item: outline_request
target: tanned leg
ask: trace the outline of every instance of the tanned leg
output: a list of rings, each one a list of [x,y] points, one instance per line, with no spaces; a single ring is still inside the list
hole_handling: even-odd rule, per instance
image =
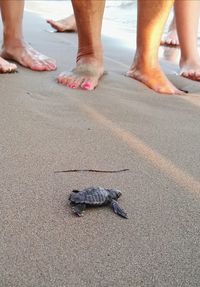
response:
[[[181,69],[180,74],[183,76],[192,80],[200,81],[200,58],[198,50],[197,40],[198,28],[198,24],[200,13],[200,1],[192,0],[186,0],[182,1],[176,0],[175,3],[175,9],[177,25],[177,30],[179,38],[181,51],[180,67]]]
[[[179,46],[179,41],[177,33],[176,24],[176,22],[175,15],[174,15],[172,20],[169,26],[167,34],[161,39],[161,45],[166,46],[176,47]]]
[[[58,82],[71,88],[81,88],[87,90],[93,90],[98,84],[99,80],[103,74],[103,56],[101,40],[101,32],[103,13],[105,4],[105,0],[90,0],[84,1],[76,0],[72,0],[75,16],[77,26],[78,38],[79,42],[78,46],[77,61],[76,67],[70,72],[67,71],[60,74],[57,78]]]
[[[47,24],[48,22],[53,28],[59,32],[77,32],[77,30],[75,18],[73,14],[71,15],[70,16],[63,19],[57,20],[57,21],[50,19],[47,20]]]
[[[48,71],[56,69],[56,65],[54,60],[47,57],[35,50],[24,41],[22,33],[22,23],[24,7],[24,0],[0,0],[0,5],[2,17],[3,25],[4,25],[3,44],[2,48],[1,55],[4,59],[9,59],[13,60],[17,62],[23,66],[29,68],[33,70],[42,71]]]
[[[171,84],[162,71],[159,65],[158,60],[158,51],[160,44],[161,36],[163,31],[164,25],[168,16],[170,10],[173,4],[173,0],[156,0],[152,1],[146,0],[138,0],[138,10],[137,33],[137,48],[134,60],[132,65],[130,69],[127,74],[128,76],[138,80],[155,91],[159,93],[168,94],[182,94],[182,92],[180,91]]]

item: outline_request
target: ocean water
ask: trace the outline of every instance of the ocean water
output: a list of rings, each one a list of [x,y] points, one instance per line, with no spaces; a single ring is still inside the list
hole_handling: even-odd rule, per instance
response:
[[[104,15],[103,22],[102,33],[110,37],[117,38],[122,44],[131,48],[135,47],[136,33],[137,11],[137,0],[107,0]],[[36,0],[27,0],[25,6],[27,10],[32,11],[39,13],[42,17],[47,18],[51,18],[57,20],[68,16],[73,13],[71,1],[61,0],[42,0],[44,1]]]
[[[122,0],[124,1],[117,0],[113,1],[109,0],[111,1],[107,1],[104,15],[103,26],[103,34],[107,35],[111,37],[117,38],[123,42],[125,46],[126,45],[130,46],[130,41],[132,46],[133,44],[134,46],[136,32],[137,12],[137,1],[133,0],[132,1],[128,1]]]
[[[102,32],[105,35],[119,39],[125,45],[130,44],[130,36],[131,38],[131,46],[134,46],[134,41],[136,29],[137,7],[137,0],[107,0],[104,14]],[[64,18],[68,16],[73,13],[71,1],[61,0],[42,0],[44,1],[36,0],[26,0],[25,3],[25,8],[30,11],[35,12],[39,14],[46,19],[49,18],[56,20]]]

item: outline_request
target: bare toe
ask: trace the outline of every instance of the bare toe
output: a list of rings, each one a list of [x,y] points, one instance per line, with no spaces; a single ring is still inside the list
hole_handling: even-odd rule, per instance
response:
[[[99,80],[103,74],[103,69],[101,65],[83,64],[78,64],[77,67],[70,72],[64,72],[60,74],[57,78],[58,83],[65,85],[66,85],[70,88],[76,89],[79,88],[86,90],[91,90],[95,89],[98,84]]]
[[[198,81],[200,81],[200,59],[196,58],[197,59],[193,60],[188,59],[184,61],[182,58],[180,61],[180,75],[191,80]]]
[[[77,89],[80,88],[84,80],[84,78],[82,77],[78,78],[77,76],[74,80],[74,82],[73,80],[69,86],[69,87],[73,89]]]
[[[59,32],[64,32],[65,31],[65,27],[64,27],[60,24],[59,24],[55,21],[51,19],[49,19],[48,18],[47,23],[49,23],[52,27],[53,28]]]
[[[198,72],[194,71],[189,71],[187,72],[182,72],[180,75],[191,80],[198,81],[200,81],[200,70],[199,72],[197,71]]]
[[[17,66],[15,64],[11,63],[10,63],[2,58],[0,56],[0,73],[12,73],[16,71],[17,70]]]
[[[91,78],[93,77],[89,78],[88,78],[84,80],[81,86],[82,89],[89,90],[93,90],[97,87],[98,83],[98,80],[95,78]]]
[[[50,19],[47,20],[47,24],[48,22],[53,28],[59,32],[63,32],[67,31],[69,32],[71,31],[76,32],[77,30],[76,24],[75,20],[74,15],[72,15],[68,17],[57,21]]]
[[[175,47],[179,46],[179,42],[178,37],[176,30],[172,30],[170,31],[163,37],[161,41],[161,45],[166,46],[170,46]]]

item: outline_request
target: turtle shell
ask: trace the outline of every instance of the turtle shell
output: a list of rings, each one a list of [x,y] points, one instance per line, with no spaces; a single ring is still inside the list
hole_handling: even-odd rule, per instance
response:
[[[79,204],[84,203],[90,205],[103,205],[108,203],[111,202],[111,197],[110,199],[109,193],[106,189],[99,187],[90,187],[78,192],[79,193],[71,193],[69,200],[72,202],[70,203]]]

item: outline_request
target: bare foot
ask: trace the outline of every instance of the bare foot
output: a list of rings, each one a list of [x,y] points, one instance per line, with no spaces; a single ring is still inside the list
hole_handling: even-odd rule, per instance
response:
[[[186,78],[196,81],[200,81],[200,59],[195,59],[197,60],[185,60],[187,61],[180,60],[180,75]]]
[[[160,44],[164,46],[168,46],[177,47],[179,46],[179,41],[176,29],[173,29],[171,30],[164,36],[163,37],[161,40],[161,43]]]
[[[77,32],[76,22],[75,19],[74,15],[70,15],[69,17],[56,21],[51,19],[48,19],[47,22],[48,23],[56,30],[59,32]]]
[[[35,50],[29,45],[25,42],[20,40],[16,44],[13,40],[9,43],[4,44],[1,53],[2,58],[7,59],[13,60],[25,67],[37,71],[51,71],[56,69],[56,65],[55,60],[51,59]]]
[[[128,76],[137,80],[141,82],[156,92],[163,94],[176,94],[180,95],[184,94],[184,93],[176,88],[166,77],[159,66],[157,65],[156,67],[156,65],[152,67],[148,66],[145,67],[145,65],[141,63],[133,63],[132,67],[130,69],[127,73],[127,77]]]
[[[57,78],[58,83],[68,86],[70,88],[78,89],[79,88],[86,90],[94,90],[98,84],[99,80],[102,76],[104,72],[102,63],[93,58],[87,57],[82,58],[77,62],[77,66],[71,72],[67,72],[67,71],[60,74]]]
[[[2,58],[0,56],[0,73],[11,73],[16,71],[17,70],[17,66],[14,64],[8,62]]]

